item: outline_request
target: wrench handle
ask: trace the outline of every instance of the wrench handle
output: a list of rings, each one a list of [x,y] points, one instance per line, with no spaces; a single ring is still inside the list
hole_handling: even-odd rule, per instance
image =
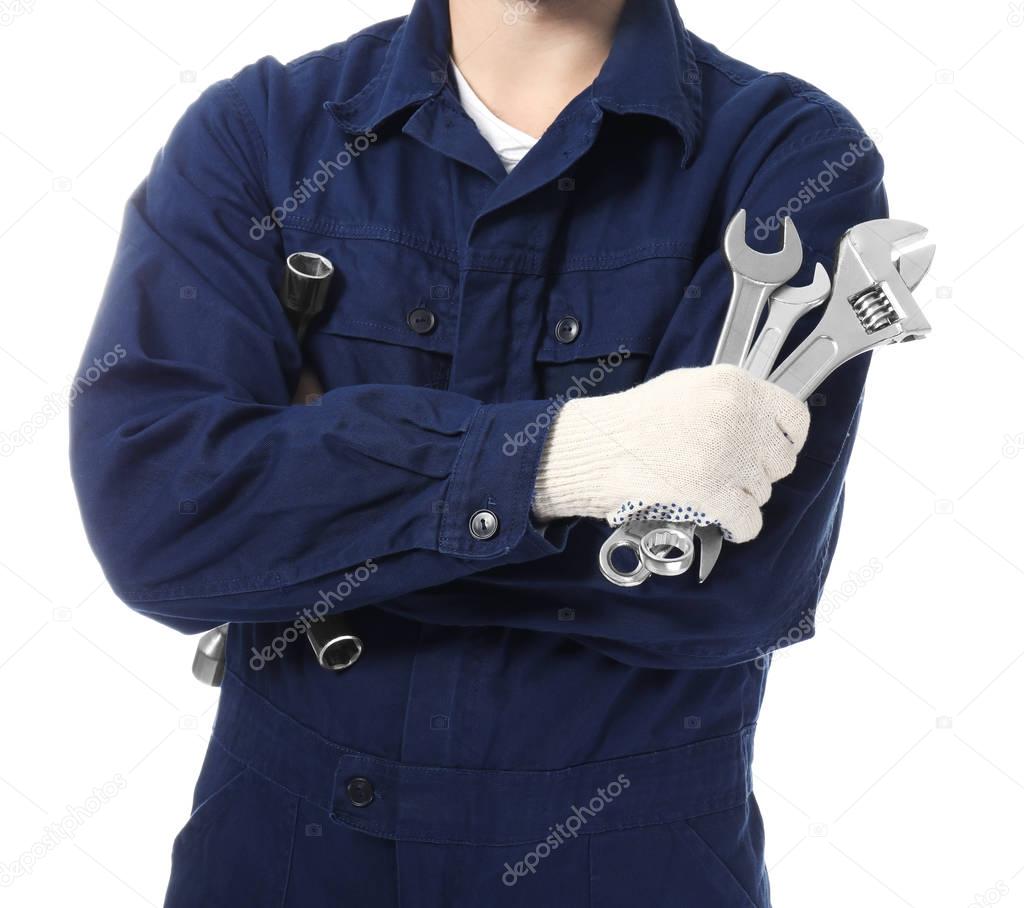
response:
[[[745,362],[744,367],[754,378],[765,379],[770,374],[779,352],[788,335],[791,325],[774,325],[769,322],[758,336]]]
[[[823,334],[809,336],[767,379],[805,402],[834,370],[849,358],[843,355],[839,343],[833,338]]]
[[[733,278],[733,290],[722,331],[711,364],[726,364],[742,366],[745,360],[758,323],[773,287],[753,282],[735,272]]]

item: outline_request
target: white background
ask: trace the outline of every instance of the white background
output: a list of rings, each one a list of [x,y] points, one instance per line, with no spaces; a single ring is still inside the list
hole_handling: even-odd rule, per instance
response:
[[[930,225],[941,251],[918,295],[936,330],[932,340],[877,355],[863,429],[849,477],[849,506],[817,639],[777,656],[761,725],[756,765],[757,791],[765,813],[775,901],[779,908],[1024,905],[1024,736],[1021,732],[1024,655],[1020,529],[1024,500],[1024,343],[1018,270],[1024,257],[1024,106],[1021,102],[1024,4],[993,0],[886,3],[881,0],[681,0],[690,28],[759,67],[795,72],[846,103],[877,136],[887,164],[893,215]],[[189,676],[194,642],[132,613],[113,598],[84,540],[68,476],[64,414],[39,429],[33,442],[0,459],[0,598],[5,623],[0,645],[3,722],[0,740],[0,865],[14,862],[96,789],[121,774],[127,785],[0,895],[3,906],[53,906],[69,902],[132,907],[161,904],[173,835],[184,821],[215,706],[215,694]],[[268,53],[286,60],[407,10],[409,3],[335,0],[205,0],[38,0],[11,22],[0,2],[0,389],[0,432],[10,433],[67,392],[114,250],[123,205],[177,118],[202,88]],[[871,580],[848,580],[873,564]]]

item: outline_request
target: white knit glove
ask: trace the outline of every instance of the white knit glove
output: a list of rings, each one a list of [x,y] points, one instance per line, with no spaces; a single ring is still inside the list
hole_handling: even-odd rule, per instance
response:
[[[760,508],[770,497],[772,484],[791,473],[808,433],[810,417],[807,405],[793,395],[734,366],[719,365],[702,368],[672,370],[622,393],[572,400],[563,407],[551,429],[541,458],[532,510],[541,521],[576,516],[603,518],[613,525],[637,519],[692,521],[699,525],[718,524],[730,540],[740,543],[754,538],[763,526]]]

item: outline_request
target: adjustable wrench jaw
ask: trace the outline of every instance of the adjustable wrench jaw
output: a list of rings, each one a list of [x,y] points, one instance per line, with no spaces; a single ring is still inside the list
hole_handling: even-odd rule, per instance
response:
[[[769,380],[806,401],[828,375],[845,362],[876,347],[926,336],[931,328],[895,262],[899,247],[922,240],[927,232],[923,227],[908,222],[880,220],[862,224],[848,232],[839,245],[833,294],[821,320],[808,337],[770,376]],[[927,248],[908,254],[908,272],[913,272],[918,283],[923,276],[922,264],[930,264],[933,249]]]
[[[894,342],[919,339],[930,333],[931,327],[912,295],[930,268],[937,248],[932,244],[922,245],[928,233],[927,228],[911,222],[883,219],[865,223],[854,228],[846,235],[846,243],[858,256],[866,277],[885,288],[887,297],[899,318],[901,333],[892,338]]]

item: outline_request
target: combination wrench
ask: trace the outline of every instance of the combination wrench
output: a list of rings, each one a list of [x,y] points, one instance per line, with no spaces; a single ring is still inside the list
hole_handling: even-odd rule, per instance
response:
[[[818,262],[811,285],[804,287],[782,287],[772,295],[766,320],[744,363],[744,369],[757,378],[765,379],[769,376],[781,350],[796,323],[806,314],[819,306],[829,298],[831,291],[831,279],[826,269]]]
[[[723,254],[733,274],[733,288],[724,323],[712,362],[742,366],[745,361],[756,329],[766,304],[774,292],[797,274],[803,262],[802,246],[794,222],[789,218],[783,219],[783,247],[778,253],[764,254],[752,249],[746,242],[746,209],[741,209],[732,219],[726,229],[723,242]]]

